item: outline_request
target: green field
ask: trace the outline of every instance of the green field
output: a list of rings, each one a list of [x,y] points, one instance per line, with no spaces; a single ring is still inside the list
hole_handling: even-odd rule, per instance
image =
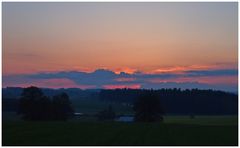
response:
[[[164,123],[131,123],[109,122],[90,122],[78,121],[56,122],[36,122],[14,121],[4,121],[2,125],[3,131],[2,135],[3,137],[2,145],[172,145],[170,146],[179,145],[234,145],[238,145],[238,121],[237,117],[229,116],[209,116],[195,117],[193,120],[188,117],[178,116],[166,116]]]

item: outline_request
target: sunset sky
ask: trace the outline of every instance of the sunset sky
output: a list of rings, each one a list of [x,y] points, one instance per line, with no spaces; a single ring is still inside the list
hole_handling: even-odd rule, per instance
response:
[[[74,3],[58,3],[54,2],[42,3],[28,3],[4,2],[2,6],[3,40],[3,87],[12,86],[24,86],[35,85],[42,87],[58,88],[63,87],[94,88],[151,88],[174,87],[190,88],[192,87],[220,89],[230,91],[237,91],[238,76],[238,6],[237,2],[228,3],[224,2],[213,3],[207,2],[201,2],[190,3],[186,2],[178,3],[174,2],[168,3],[161,2],[143,3],[133,3],[127,2],[115,3],[97,2],[87,3],[82,2]]]

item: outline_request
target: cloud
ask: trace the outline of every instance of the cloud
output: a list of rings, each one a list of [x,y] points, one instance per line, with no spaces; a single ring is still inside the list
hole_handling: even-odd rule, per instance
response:
[[[12,76],[4,76],[3,79],[3,87],[12,86],[17,87],[21,87],[36,86],[44,88],[74,88],[89,89],[94,88],[97,86],[91,85],[84,85],[78,84],[71,80],[66,78],[58,78],[42,79],[38,79],[30,78],[26,76],[14,75],[10,75]]]
[[[190,71],[186,71],[188,77],[189,76],[225,76],[238,75],[238,70],[234,69],[223,69],[219,70],[201,70],[195,71],[197,70],[193,71],[194,70]]]
[[[88,88],[122,88],[126,87],[131,88],[152,88],[156,89],[161,88],[171,88],[175,87],[184,89],[188,88],[217,89],[215,88],[229,90],[228,88],[233,89],[237,89],[237,82],[235,84],[231,83],[227,84],[227,81],[223,81],[221,80],[228,76],[228,80],[237,81],[237,80],[238,70],[234,69],[207,70],[193,70],[185,71],[182,73],[170,73],[150,74],[139,72],[132,73],[119,72],[121,73],[116,73],[112,71],[104,69],[99,69],[92,72],[70,71],[65,71],[50,73],[42,73],[23,75],[15,75],[3,76],[3,86],[6,86],[15,84],[19,85],[24,84],[38,84],[42,86],[46,85],[45,87],[51,86],[55,87],[59,86],[64,87],[64,86],[69,87]],[[213,80],[213,83],[208,83],[206,82]],[[224,82],[224,84],[216,83],[218,82]]]
[[[117,82],[128,82],[135,81],[137,79],[135,78],[129,78],[122,77],[115,79]]]
[[[141,87],[141,85],[139,84],[129,84],[127,85],[103,85],[103,88],[106,89],[114,89],[119,88],[120,89],[125,88],[136,89],[140,89]]]

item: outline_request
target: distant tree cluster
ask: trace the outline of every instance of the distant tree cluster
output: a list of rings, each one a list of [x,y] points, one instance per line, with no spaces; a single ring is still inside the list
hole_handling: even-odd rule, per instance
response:
[[[97,116],[99,121],[111,121],[115,119],[116,118],[116,114],[111,105],[109,105],[108,108],[99,112],[98,112]]]
[[[73,110],[71,106],[71,103],[67,94],[65,93],[53,96],[52,98],[45,96],[39,88],[31,86],[32,87],[25,88],[22,93],[19,102],[18,113],[21,114],[23,119],[26,120],[66,120],[73,115]]]
[[[135,112],[134,120],[137,122],[152,122],[163,121],[163,114],[164,112],[160,102],[160,99],[155,94],[150,92],[146,92],[146,93],[140,96],[136,101],[133,108]]]
[[[105,90],[101,90],[99,97],[101,101],[109,102],[128,103],[133,104],[137,101],[139,97],[148,92],[150,92],[160,98],[164,112],[167,114],[190,115],[192,116],[197,115],[234,115],[238,114],[238,94],[229,93],[221,91],[209,90],[190,89],[183,90],[175,88],[173,89],[161,89],[157,90],[135,89],[125,89]]]

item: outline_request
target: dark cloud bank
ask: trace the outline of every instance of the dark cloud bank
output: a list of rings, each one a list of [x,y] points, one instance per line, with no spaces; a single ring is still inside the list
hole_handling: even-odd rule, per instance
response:
[[[147,89],[151,88],[155,89],[164,88],[176,88],[189,89],[193,88],[206,89],[215,89],[229,91],[233,92],[237,92],[238,88],[236,81],[236,85],[222,84],[214,85],[212,84],[200,83],[197,81],[198,77],[207,76],[207,77],[228,76],[238,76],[238,70],[234,69],[209,70],[193,71],[195,70],[187,71],[183,72],[185,73],[179,74],[172,74],[168,73],[156,74],[147,74],[139,72],[131,74],[126,73],[122,72],[117,74],[109,70],[100,69],[90,73],[75,71],[66,71],[51,73],[41,73],[25,75],[13,75],[3,76],[3,83],[8,84],[8,82],[14,81],[17,83],[28,83],[32,80],[37,80],[46,79],[44,80],[53,79],[68,79],[74,82],[79,85],[93,85],[97,88],[103,88],[104,85],[130,85],[139,84],[143,88],[147,88]],[[165,82],[154,82],[154,79],[169,80],[179,78],[187,78],[185,77],[196,79],[196,81],[178,83],[173,81],[173,82],[169,81]]]

